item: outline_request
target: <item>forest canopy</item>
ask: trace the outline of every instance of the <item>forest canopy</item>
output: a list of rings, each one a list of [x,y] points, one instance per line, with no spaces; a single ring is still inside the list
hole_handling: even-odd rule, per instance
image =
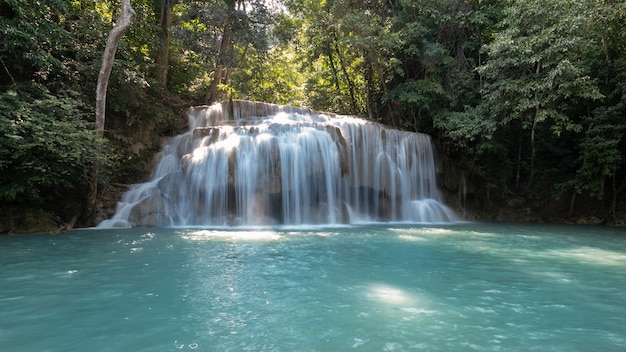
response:
[[[96,82],[106,39],[120,11],[119,0],[0,0],[0,202],[6,205],[49,207],[64,202],[78,209],[89,182],[89,167],[96,159],[104,166],[98,182],[132,182],[146,175],[138,160],[159,145],[142,141],[143,148],[128,130],[151,130],[153,140],[179,132],[184,127],[177,116],[183,107],[229,99],[245,99],[308,107],[317,110],[362,116],[397,128],[427,133],[433,136],[443,155],[458,162],[458,169],[477,179],[483,197],[518,194],[540,201],[564,197],[571,199],[570,216],[578,196],[593,200],[613,218],[626,182],[624,166],[626,111],[626,3],[600,0],[139,0],[130,1],[137,17],[120,42],[109,85],[105,138],[96,138],[94,120]]]

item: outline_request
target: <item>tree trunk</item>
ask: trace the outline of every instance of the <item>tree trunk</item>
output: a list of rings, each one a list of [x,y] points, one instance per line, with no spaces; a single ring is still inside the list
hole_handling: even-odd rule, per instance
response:
[[[533,119],[531,128],[530,145],[531,152],[530,169],[530,174],[528,182],[528,187],[530,188],[533,182],[535,171],[536,144],[535,137],[536,130],[538,117],[538,108]]]
[[[204,104],[210,105],[220,100],[220,96],[218,89],[219,84],[222,83],[223,77],[229,76],[229,72],[232,62],[232,57],[230,61],[227,59],[233,48],[232,31],[232,26],[228,21],[224,26],[224,27],[217,59],[215,69],[212,75],[212,78],[208,92],[204,95]],[[231,0],[225,3],[229,7],[230,11],[234,12],[236,7],[236,2]]]
[[[568,214],[568,218],[571,219],[572,219],[574,212],[576,200],[576,196],[577,194],[575,190],[572,195],[570,200],[570,204]]]
[[[616,211],[617,201],[619,197],[619,195],[626,187],[626,178],[622,179],[621,183],[619,187],[616,186],[616,178],[617,176],[615,172],[613,174],[613,193],[611,202],[612,206],[612,210],[611,212],[613,216],[613,221],[617,221],[616,215]]]
[[[161,0],[160,3],[161,18],[160,25],[161,29],[160,36],[160,45],[155,56],[155,67],[154,76],[161,85],[162,87],[167,88],[167,81],[169,58],[170,34],[169,30],[171,25],[171,16],[172,8],[177,2],[177,0]]]
[[[616,176],[615,172],[613,172],[612,179],[612,192],[611,203],[609,213],[613,221],[617,220],[616,219],[616,215],[617,195]]]
[[[120,40],[135,18],[136,14],[131,5],[130,0],[121,0],[121,12],[118,21],[114,26],[109,34],[103,56],[102,63],[99,73],[96,90],[96,133],[99,138],[102,138],[104,134],[105,118],[106,96],[109,78],[111,73],[116,51]],[[90,186],[85,214],[87,217],[91,216],[95,208],[97,197],[97,185],[99,170],[99,163],[96,158],[92,166],[90,181]]]
[[[340,96],[341,92],[340,84],[339,83],[338,72],[335,65],[332,51],[330,45],[330,43],[326,43],[325,48],[326,52],[329,59],[329,63],[331,68],[332,74],[332,79],[336,89],[336,92],[337,96]]]
[[[364,64],[365,68],[364,76],[366,87],[366,109],[367,117],[372,120],[376,117],[381,117],[378,114],[377,108],[375,104],[374,96],[374,88],[373,69],[371,64],[367,60]],[[384,119],[382,123],[385,123]]]
[[[535,171],[535,162],[536,152],[535,135],[537,126],[539,118],[539,114],[541,106],[539,101],[538,94],[535,90],[534,98],[535,100],[535,109],[531,127],[531,147],[530,145],[531,150],[530,173],[528,184],[529,189],[531,187],[533,182]],[[535,72],[537,76],[540,72],[541,66],[541,62],[537,63]]]
[[[355,90],[354,85],[347,71],[346,65],[343,59],[343,56],[337,44],[338,39],[335,32],[334,34],[334,48],[336,53],[339,60],[339,63],[347,83],[349,91],[350,97],[350,102],[352,110],[351,114],[355,115],[359,115],[359,111],[355,97]]]
[[[228,24],[227,24],[223,35],[218,56],[217,63],[216,67],[212,74],[212,78],[210,86],[208,91],[204,98],[204,103],[209,105],[214,103],[219,100],[218,86],[228,74],[229,67],[226,65],[225,58],[231,46],[231,42],[230,29]]]
[[[356,115],[360,115],[360,110],[357,105],[357,103],[355,97],[355,88],[353,83],[348,73],[343,59],[338,47],[336,47],[337,54],[340,61],[340,65],[342,69],[342,71],[346,79],[346,81],[348,85],[352,110],[352,114]]]
[[[522,152],[523,134],[523,128],[520,129],[520,134],[518,140],[518,147],[517,154],[516,167],[515,188],[515,190],[519,190],[521,175]]]

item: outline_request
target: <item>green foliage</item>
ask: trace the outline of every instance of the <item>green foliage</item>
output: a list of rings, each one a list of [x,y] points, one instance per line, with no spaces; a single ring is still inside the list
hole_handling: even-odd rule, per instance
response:
[[[171,87],[174,91],[199,97],[205,93],[214,78],[212,76],[217,68],[226,67],[229,71],[241,68],[250,68],[245,66],[247,62],[253,62],[258,59],[246,60],[251,50],[261,57],[269,49],[270,33],[273,21],[273,14],[268,10],[264,1],[258,0],[247,1],[231,0],[222,1],[181,3],[174,6],[174,12],[177,17],[177,24],[170,29],[174,39],[173,58],[176,64],[171,73]],[[279,23],[287,23],[283,17]],[[229,90],[229,86],[222,89]]]
[[[116,174],[138,176],[150,150],[135,154],[124,150],[135,138],[120,132],[151,130],[140,138],[152,138],[152,129],[177,133],[169,103],[182,110],[189,100],[201,102],[212,87],[234,98],[307,106],[319,110],[361,115],[398,127],[430,133],[452,154],[459,156],[464,167],[482,178],[487,187],[508,193],[520,179],[518,191],[544,196],[543,191],[583,193],[601,199],[615,197],[626,174],[624,166],[626,97],[626,7],[621,3],[607,0],[587,1],[549,0],[397,0],[282,0],[287,11],[261,0],[177,1],[173,8],[167,86],[152,78],[162,46],[161,1],[132,0],[138,17],[120,43],[109,85],[106,137],[119,151],[106,150],[104,164],[119,160],[125,168]],[[95,141],[91,132],[95,87],[105,41],[119,10],[117,2],[71,0],[0,0],[0,201],[18,203],[56,201],[65,193],[86,187],[86,171],[102,141]],[[221,66],[229,68],[216,86],[216,74]],[[531,187],[528,181],[534,177],[538,185]]]
[[[594,117],[589,117],[585,119],[589,126],[576,148],[579,154],[577,162],[579,166],[575,171],[575,175],[561,183],[555,184],[558,190],[572,190],[579,194],[585,192],[591,196],[600,199],[604,199],[609,191],[606,187],[606,179],[614,177],[623,164],[624,134],[626,126],[623,122],[624,111],[622,103],[612,107],[600,107],[594,111]]]
[[[32,77],[41,80],[46,80],[57,72],[64,72],[67,68],[64,63],[63,49],[71,40],[71,36],[65,27],[68,20],[69,11],[66,2],[59,0],[38,1],[32,0],[0,0],[0,7],[0,56],[3,63],[4,69],[0,76],[3,82],[9,82]]]
[[[551,0],[546,5],[546,1],[513,1],[505,13],[505,17],[500,24],[503,28],[486,48],[489,59],[485,65],[479,67],[479,72],[486,80],[484,104],[488,104],[494,114],[491,118],[499,119],[504,125],[520,119],[523,128],[530,129],[535,124],[550,120],[555,122],[553,129],[556,134],[563,130],[580,129],[580,125],[568,118],[563,108],[563,104],[568,104],[568,100],[586,99],[590,101],[603,98],[596,84],[589,76],[589,69],[582,64],[580,57],[591,50],[586,31],[588,24],[582,14],[587,10],[583,5],[576,6],[571,1]]]
[[[0,200],[11,203],[34,204],[57,199],[69,191],[86,186],[89,167],[96,157],[95,152],[102,141],[96,141],[93,124],[85,122],[86,113],[84,104],[71,92],[63,92],[58,95],[52,95],[45,87],[38,85],[20,85],[14,89],[9,90],[0,95],[0,172],[3,176],[0,181]]]
[[[377,12],[379,3],[375,2],[369,4],[339,0],[323,2],[308,1],[304,2],[286,1],[287,8],[298,18],[302,31],[294,38],[296,53],[301,59],[301,70],[305,79],[306,106],[319,110],[358,115],[371,114],[371,110],[368,106],[368,96],[380,93],[380,87],[374,73],[374,67],[378,64],[377,57],[372,55],[381,36],[379,36],[381,18]],[[369,7],[366,12],[362,6]]]
[[[450,112],[446,114],[442,114],[435,122],[435,127],[447,132],[446,136],[452,140],[459,148],[469,153],[480,156],[492,149],[498,125],[495,121],[485,118],[488,113],[479,108],[473,109],[468,108],[467,111],[459,112]]]
[[[478,100],[466,102],[467,106],[458,112],[440,118],[434,123],[460,148],[479,156],[494,145],[492,141],[502,139],[500,143],[509,147],[500,149],[500,158],[507,165],[517,165],[518,171],[516,177],[525,176],[531,180],[533,176],[548,184],[557,182],[564,173],[575,172],[576,168],[561,166],[561,173],[555,179],[554,166],[564,159],[575,160],[571,156],[571,147],[567,153],[559,145],[582,143],[580,135],[587,121],[580,117],[589,115],[588,107],[601,101],[604,97],[598,84],[598,80],[593,78],[592,59],[599,51],[599,43],[590,29],[593,25],[585,14],[592,11],[589,3],[558,0],[540,1],[514,1],[506,1],[501,21],[492,30],[482,54],[485,60],[475,69],[479,76],[480,95]],[[487,15],[493,8],[489,7],[480,10]],[[511,178],[507,183],[512,185],[515,179]]]
[[[302,105],[304,97],[302,77],[296,70],[297,67],[293,51],[287,48],[275,47],[267,52],[265,55],[248,55],[248,59],[242,66],[242,67],[234,72],[232,77],[233,81],[232,86],[233,90],[230,95],[233,98],[261,101],[278,104],[291,105]]]
[[[389,93],[389,97],[396,105],[395,113],[404,117],[406,125],[404,127],[419,131],[428,131],[433,125],[432,116],[436,114],[447,106],[449,98],[439,80],[433,79],[420,79],[418,80],[408,80],[394,87]],[[422,115],[427,115],[425,119]]]

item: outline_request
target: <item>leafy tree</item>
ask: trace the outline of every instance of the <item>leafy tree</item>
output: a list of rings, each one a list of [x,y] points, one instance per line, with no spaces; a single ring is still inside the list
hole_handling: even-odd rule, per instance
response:
[[[97,75],[107,33],[117,8],[107,2],[68,1],[58,0],[30,1],[0,0],[0,94],[2,98],[2,126],[3,144],[0,159],[3,172],[1,198],[5,205],[12,204],[28,207],[47,207],[47,202],[64,203],[55,210],[65,208],[65,204],[75,208],[71,213],[83,208],[88,180],[85,166],[97,161],[106,166],[99,181],[106,180],[110,173],[109,167],[117,155],[108,148],[102,156],[95,155],[104,143],[94,133],[93,116]],[[148,85],[144,78],[149,66],[144,59],[149,53],[139,37],[149,37],[150,28],[145,26],[143,34],[133,33],[134,44],[122,43],[119,53],[123,60],[117,61],[118,69],[112,76],[111,112],[119,118],[129,116],[131,111],[140,113],[148,95],[145,90]],[[147,0],[141,3],[139,14],[145,15]],[[131,102],[140,108],[128,108]],[[116,136],[110,131],[108,136]]]
[[[61,0],[40,2],[32,0],[0,0],[0,63],[3,67],[0,71],[0,85],[4,86],[9,83],[15,83],[25,79],[37,79],[40,83],[67,72],[65,51],[71,43],[71,33],[64,27],[69,21],[70,10],[65,2]]]
[[[304,99],[302,76],[296,70],[297,66],[295,55],[291,49],[280,46],[276,46],[264,53],[257,53],[253,51],[247,55],[247,59],[242,63],[240,68],[233,72],[230,97],[237,99],[253,100],[286,105],[303,105]]]
[[[258,0],[245,1],[241,0],[223,0],[219,1],[203,1],[177,4],[173,7],[180,21],[172,30],[174,36],[178,43],[178,63],[188,67],[182,70],[192,73],[182,80],[186,85],[190,85],[191,89],[199,91],[204,90],[202,101],[208,105],[225,97],[223,88],[230,84],[231,75],[234,70],[239,68],[251,49],[261,52],[267,50],[269,37],[269,25],[272,19],[264,1]]]
[[[385,102],[393,107],[393,112],[402,119],[401,127],[425,132],[430,131],[433,124],[433,118],[450,104],[450,96],[446,86],[448,73],[453,71],[453,61],[450,48],[446,47],[444,33],[449,25],[442,10],[457,1],[448,1],[438,2],[419,0],[400,2],[396,10],[397,14],[393,19],[392,34],[384,44],[389,52],[387,61],[396,62],[396,66],[387,68],[389,79],[388,88],[384,97]]]
[[[98,157],[96,152],[103,142],[95,137],[93,123],[86,122],[91,112],[72,91],[67,91],[53,96],[44,86],[37,84],[18,84],[0,95],[0,175],[0,200],[9,204],[38,205],[61,199],[66,199],[68,193],[73,194],[77,191],[84,191],[87,185],[89,166]],[[110,158],[101,160],[106,166]]]
[[[519,187],[522,167],[528,165],[528,186],[532,185],[536,171],[537,137],[541,127],[545,125],[557,139],[564,131],[579,132],[582,128],[581,121],[573,116],[585,102],[591,102],[603,98],[596,83],[590,76],[590,69],[580,60],[594,50],[587,35],[589,26],[585,14],[588,9],[586,3],[558,0],[547,1],[509,1],[500,25],[501,29],[485,47],[488,60],[478,70],[484,81],[482,99],[477,106],[469,109],[462,115],[480,124],[470,123],[471,125],[488,127],[477,130],[483,140],[495,137],[496,130],[508,131],[505,135],[511,140],[517,140],[515,188]],[[523,138],[526,134],[529,139],[529,162],[525,164],[523,158]],[[475,138],[476,133],[451,132],[469,139]],[[480,116],[493,122],[481,123]],[[545,138],[550,138],[548,134],[541,134]]]
[[[332,111],[347,114],[362,115],[367,114],[367,87],[364,73],[365,61],[362,51],[354,45],[356,36],[348,20],[354,19],[353,15],[365,12],[360,3],[341,0],[337,1],[289,1],[285,2],[291,13],[294,13],[302,30],[295,40],[296,53],[301,59],[302,70],[305,76],[305,84],[307,95],[307,105],[318,110]]]
[[[617,58],[626,56],[626,36],[622,24],[626,19],[626,7],[622,4],[606,1],[595,1],[593,11],[589,11],[590,25],[590,33],[598,48],[584,62],[592,68],[594,76],[598,78],[600,89],[606,98],[599,103],[589,106],[582,122],[585,129],[576,149],[578,153],[575,175],[556,185],[560,190],[571,190],[570,215],[574,212],[576,195],[587,194],[598,199],[605,199],[610,195],[609,213],[615,218],[618,194],[626,187],[626,179],[623,168],[623,155],[625,151],[624,134],[626,127],[626,122],[622,119],[626,112],[626,62]]]

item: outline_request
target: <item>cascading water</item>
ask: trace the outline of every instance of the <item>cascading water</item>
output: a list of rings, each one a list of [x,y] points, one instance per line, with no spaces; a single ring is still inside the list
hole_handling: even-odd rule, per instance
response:
[[[434,156],[429,135],[386,128],[379,124],[354,117],[316,113],[307,109],[246,101],[228,101],[209,106],[190,108],[188,132],[172,138],[160,153],[158,163],[150,182],[135,185],[123,196],[113,217],[101,223],[98,227],[161,226],[218,226],[336,224],[379,221],[434,222],[449,222],[459,220],[454,212],[442,203],[437,189]]]

